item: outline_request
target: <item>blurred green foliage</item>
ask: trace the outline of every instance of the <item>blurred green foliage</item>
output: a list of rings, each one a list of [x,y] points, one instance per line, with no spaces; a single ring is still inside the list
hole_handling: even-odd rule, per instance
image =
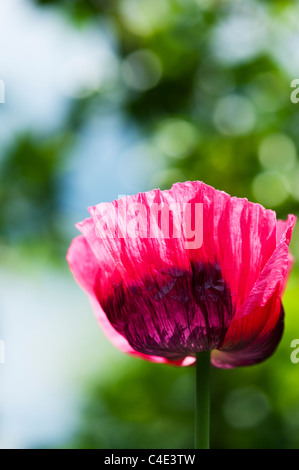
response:
[[[58,187],[59,173],[61,166],[62,157],[68,142],[68,137],[63,135],[41,140],[32,135],[23,134],[19,136],[13,144],[9,147],[0,163],[0,226],[3,230],[2,234],[3,238],[9,238],[16,242],[22,243],[33,238],[36,243],[41,236],[43,243],[51,243],[51,238],[57,239],[56,219],[60,204]]]
[[[98,23],[100,28],[106,28],[112,36],[119,63],[119,72],[116,80],[93,95],[74,103],[66,125],[77,132],[85,121],[114,107],[127,115],[139,129],[144,140],[156,147],[167,163],[165,171],[158,173],[149,184],[166,188],[179,179],[198,179],[240,197],[247,197],[277,210],[279,216],[285,217],[288,212],[297,210],[299,194],[297,189],[299,174],[297,159],[282,167],[263,165],[259,156],[260,148],[266,136],[281,134],[290,140],[297,152],[299,143],[297,128],[299,120],[298,107],[290,101],[290,78],[275,50],[275,46],[284,35],[279,26],[287,25],[293,9],[295,15],[297,6],[295,2],[225,2],[202,0],[168,0],[164,2],[145,0],[105,0],[75,1],[35,0],[38,4],[45,7],[54,6],[78,25]],[[169,143],[177,133],[180,137],[180,145],[185,151],[174,152]],[[171,119],[177,128],[166,127]],[[264,36],[259,33],[264,21]]]
[[[291,72],[283,64],[283,53],[277,54],[278,46],[294,28],[292,19],[298,12],[298,2],[245,2],[197,0],[35,0],[40,8],[57,8],[80,30],[83,24],[97,24],[112,36],[118,60],[118,73],[116,79],[90,96],[72,102],[69,114],[61,133],[43,138],[26,135],[20,136],[6,153],[1,163],[0,192],[0,229],[3,242],[34,240],[40,235],[44,242],[68,244],[55,221],[59,219],[61,186],[59,182],[59,169],[86,120],[112,109],[123,114],[138,127],[140,134],[166,161],[165,170],[156,174],[149,184],[165,188],[179,180],[202,180],[233,195],[256,201],[277,210],[278,215],[285,218],[288,212],[298,213],[299,188],[299,107],[290,101]],[[115,373],[109,380],[98,379],[86,392],[87,402],[80,427],[69,446],[90,448],[193,447],[193,369],[179,369],[144,363],[131,358],[126,369]],[[299,447],[299,367],[290,362],[290,341],[299,335],[299,322],[297,311],[299,280],[294,272],[285,303],[287,322],[286,333],[278,352],[266,364],[234,371],[213,370],[212,446],[218,448],[241,447],[272,448]],[[292,247],[295,254],[299,254],[299,241],[296,232]]]

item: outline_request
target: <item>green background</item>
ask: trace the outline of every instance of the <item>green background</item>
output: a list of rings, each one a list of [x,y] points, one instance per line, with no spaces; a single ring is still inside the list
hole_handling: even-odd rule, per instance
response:
[[[38,133],[25,128],[15,133],[13,141],[1,149],[0,170],[0,236],[2,266],[26,277],[32,263],[41,263],[45,269],[70,278],[65,259],[67,248],[76,231],[71,228],[76,220],[76,209],[71,217],[65,215],[63,200],[66,174],[71,176],[72,159],[87,123],[100,116],[103,121],[106,115],[119,115],[135,133],[135,144],[139,150],[142,179],[135,191],[144,191],[158,186],[165,189],[178,181],[199,180],[239,197],[246,197],[276,211],[280,218],[286,218],[288,213],[299,213],[299,105],[291,101],[291,81],[299,76],[299,58],[296,54],[296,44],[299,51],[299,34],[296,20],[299,12],[299,2],[188,0],[77,0],[41,1],[31,2],[46,15],[54,11],[83,37],[90,27],[98,29],[110,39],[114,51],[116,71],[112,79],[92,89],[82,87],[82,95],[70,98],[67,112],[54,130]],[[151,364],[116,352],[110,356],[108,344],[99,329],[95,334],[98,342],[107,345],[106,368],[78,379],[75,385],[83,397],[76,412],[78,416],[66,435],[49,440],[35,436],[30,446],[104,448],[193,448],[194,392],[194,369]],[[285,332],[279,348],[271,358],[261,365],[231,370],[212,369],[211,447],[216,448],[299,448],[299,365],[291,362],[291,341],[299,336],[298,298],[299,294],[299,270],[296,262],[283,301],[286,314]],[[299,260],[299,230],[295,230],[290,248]],[[102,172],[111,162],[96,161],[90,171]],[[71,322],[64,322],[59,329],[72,331],[77,318],[74,313]],[[84,315],[92,316],[88,303]],[[77,348],[65,354],[81,354]],[[90,340],[85,338],[78,348]]]

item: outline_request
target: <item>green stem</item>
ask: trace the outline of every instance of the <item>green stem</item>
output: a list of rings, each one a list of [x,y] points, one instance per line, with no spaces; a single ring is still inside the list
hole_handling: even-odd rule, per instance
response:
[[[196,355],[196,401],[195,424],[195,449],[209,449],[210,419],[210,351],[198,353]]]

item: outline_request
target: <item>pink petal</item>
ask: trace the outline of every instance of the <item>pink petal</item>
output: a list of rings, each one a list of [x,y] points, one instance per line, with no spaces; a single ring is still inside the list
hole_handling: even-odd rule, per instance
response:
[[[229,288],[223,280],[219,266],[199,263],[192,265],[192,270],[184,270],[176,268],[169,268],[165,270],[157,270],[152,278],[147,275],[141,278],[133,284],[126,286],[121,280],[117,282],[111,281],[110,286],[105,284],[101,278],[96,279],[95,290],[98,299],[110,322],[119,333],[126,337],[133,349],[143,354],[154,355],[167,358],[172,361],[181,360],[190,355],[194,356],[196,352],[205,351],[221,346],[227,329],[233,315],[230,292]]]
[[[267,210],[258,204],[250,203],[247,199],[231,198],[228,194],[217,190],[201,182],[176,183],[169,191],[152,190],[146,193],[126,197],[122,200],[109,203],[102,203],[88,209],[94,222],[96,237],[101,238],[107,251],[114,261],[124,281],[128,285],[147,274],[152,275],[153,268],[162,269],[168,266],[175,266],[184,269],[190,269],[190,261],[219,264],[224,279],[230,287],[236,310],[241,305],[250,292],[254,284],[276,246],[276,216],[273,211]],[[159,204],[163,203],[170,206],[179,202],[192,204],[203,203],[203,245],[197,249],[186,249],[184,237],[161,239],[161,235],[151,239],[145,235],[132,238],[106,237],[102,222],[104,213],[108,214],[109,225],[113,226],[114,215],[121,204],[126,204],[130,207],[139,203],[146,208],[148,214],[153,203]],[[127,215],[120,215],[120,222],[121,230],[128,222]],[[178,211],[174,211],[174,219],[178,221],[179,215]]]
[[[187,366],[194,362],[194,358],[187,357],[177,361],[171,361],[165,358],[141,354],[137,352],[130,346],[125,337],[121,335],[113,328],[94,293],[94,286],[98,275],[107,276],[107,269],[111,274],[111,264],[108,263],[103,251],[102,265],[100,267],[87,241],[84,236],[77,236],[72,242],[67,254],[67,259],[71,271],[75,279],[88,295],[98,321],[103,331],[110,341],[119,349],[123,352],[154,362],[166,363],[170,363],[177,366]],[[100,250],[100,244],[96,247]]]
[[[283,320],[281,297],[291,265],[288,247],[295,218],[291,215],[287,221],[276,221],[275,213],[245,199],[234,198],[203,183],[198,181],[175,184],[169,191],[155,190],[88,208],[92,217],[76,225],[83,235],[75,240],[69,251],[68,260],[75,277],[89,295],[98,319],[107,335],[119,349],[152,361],[184,365],[194,364],[196,352],[216,348],[222,349],[213,353],[213,364],[219,367],[231,367],[259,362],[272,353],[282,335]],[[202,218],[203,244],[195,247],[189,244],[185,235],[177,236],[182,227],[181,216],[182,204],[203,205],[203,214]],[[153,224],[149,215],[153,207],[170,207],[172,211],[169,221],[174,223],[167,238],[163,237],[162,228]],[[201,279],[202,286],[195,285],[196,278]],[[130,236],[126,231],[126,227],[131,227]],[[222,301],[219,307],[222,292]]]
[[[295,216],[289,216],[287,224],[283,225],[285,230],[282,235],[278,245],[255,284],[250,294],[243,304],[236,313],[228,329],[221,350],[223,352],[215,351],[213,354],[213,364],[218,367],[232,367],[257,363],[262,361],[271,355],[275,349],[281,337],[283,329],[283,310],[281,304],[281,297],[286,278],[289,272],[289,256],[288,247],[290,240],[292,231],[296,220]]]
[[[199,198],[203,202],[204,214],[204,222],[203,247],[198,251],[190,254],[191,259],[199,259],[210,260],[214,258],[220,265],[223,277],[230,287],[235,310],[241,305],[249,294],[254,284],[276,246],[276,217],[273,211],[267,210],[260,205],[249,202],[245,199],[241,199],[230,196],[203,184]]]

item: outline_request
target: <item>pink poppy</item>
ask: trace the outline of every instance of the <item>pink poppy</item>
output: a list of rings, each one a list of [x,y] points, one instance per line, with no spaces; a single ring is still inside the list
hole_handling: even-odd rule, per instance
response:
[[[81,234],[73,240],[67,255],[69,266],[77,282],[88,294],[100,325],[110,340],[122,351],[152,361],[183,365],[195,363],[196,352],[212,351],[211,359],[213,366],[225,368],[255,364],[267,359],[275,350],[282,336],[284,321],[284,312],[281,299],[292,262],[288,247],[296,217],[289,214],[287,221],[276,220],[276,213],[246,199],[232,197],[201,182],[176,183],[169,191],[154,190],[88,208],[91,216],[76,225]]]

